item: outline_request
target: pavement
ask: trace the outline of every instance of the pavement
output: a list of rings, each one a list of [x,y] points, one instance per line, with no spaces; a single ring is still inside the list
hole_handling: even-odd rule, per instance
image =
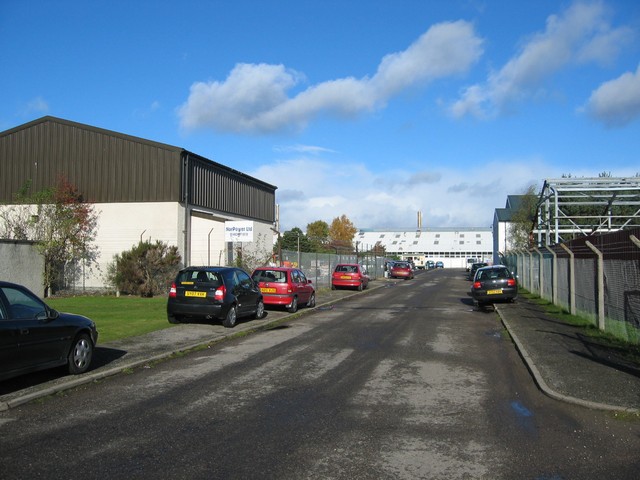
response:
[[[640,414],[640,366],[626,359],[623,352],[585,334],[585,329],[568,325],[548,315],[537,305],[520,297],[516,303],[496,305],[495,309],[537,385],[547,395],[555,399],[593,409]],[[306,315],[317,309],[330,309],[336,303],[355,295],[360,295],[389,285],[389,280],[372,281],[369,288],[363,292],[340,290],[318,292],[316,309],[302,308],[295,314],[270,309],[264,319],[240,321],[233,329],[207,323],[193,323],[177,325],[145,335],[97,345],[91,368],[86,374],[74,376],[61,376],[59,370],[40,372],[0,382],[0,412],[37,399],[52,395],[137,368],[143,368],[181,352],[208,346],[232,337],[272,328],[299,315]]]

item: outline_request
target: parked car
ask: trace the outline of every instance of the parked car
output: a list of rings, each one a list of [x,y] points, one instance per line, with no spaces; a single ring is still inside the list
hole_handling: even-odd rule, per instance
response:
[[[0,282],[0,381],[27,373],[66,365],[69,374],[80,374],[86,372],[90,366],[98,335],[95,323],[87,317],[68,313],[61,313],[50,307],[27,288],[21,285],[7,282]]]
[[[441,261],[437,261],[435,264],[435,268],[444,268],[444,263]]]
[[[414,278],[414,274],[413,270],[411,266],[408,262],[395,262],[391,268],[389,274],[390,278],[404,278],[405,280]]]
[[[517,296],[518,289],[516,277],[512,274],[506,266],[500,265],[481,267],[476,271],[473,283],[469,294],[479,306],[491,303],[503,301],[513,301]]]
[[[264,305],[263,296],[259,288],[244,270],[234,267],[216,267],[190,267],[180,270],[170,288],[167,308],[168,322],[173,323],[179,323],[187,319],[220,320],[225,327],[230,328],[235,326],[238,318],[250,316],[257,319],[264,317]]]
[[[315,307],[316,297],[315,290],[311,280],[308,280],[303,272],[297,268],[285,267],[261,267],[254,270],[252,274],[252,279],[259,287],[266,305],[284,306],[291,313],[295,313],[298,309],[298,305],[304,305],[311,308]]]
[[[435,267],[435,262],[430,260],[426,262],[426,265],[427,269],[434,269]]]
[[[475,262],[477,263],[473,263],[471,267],[469,272],[468,277],[469,280],[473,280],[478,269],[481,268],[488,266],[488,263],[484,262]]]
[[[367,287],[370,279],[362,265],[356,264],[338,264],[332,274],[331,287],[333,289],[345,287],[356,288],[361,291]]]

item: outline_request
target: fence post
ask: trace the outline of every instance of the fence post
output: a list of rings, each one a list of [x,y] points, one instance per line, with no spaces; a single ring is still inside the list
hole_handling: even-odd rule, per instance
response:
[[[557,255],[555,251],[551,249],[548,245],[545,245],[545,248],[551,253],[553,257],[552,268],[552,304],[557,305],[558,288],[557,281]]]
[[[598,256],[597,265],[597,272],[598,306],[598,329],[605,331],[605,320],[604,297],[604,269],[603,256],[602,252],[595,247],[590,241],[586,241],[586,245]]]
[[[544,292],[543,288],[544,284],[544,261],[542,252],[536,247],[533,247],[534,251],[538,252],[539,258],[539,294],[540,298],[544,298]]]
[[[559,245],[570,255],[569,262],[569,279],[570,313],[572,315],[576,315],[576,305],[575,282],[575,274],[574,255],[572,251],[564,244]]]

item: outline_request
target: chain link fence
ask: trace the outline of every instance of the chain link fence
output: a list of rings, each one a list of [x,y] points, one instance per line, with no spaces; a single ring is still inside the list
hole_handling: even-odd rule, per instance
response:
[[[299,268],[304,272],[308,279],[312,280],[316,288],[331,287],[331,275],[337,264],[344,263],[358,263],[366,267],[369,277],[373,280],[384,277],[384,269],[385,257],[364,254],[354,255],[356,254],[310,253],[282,250],[282,266],[290,266]]]
[[[507,253],[504,257],[504,263],[518,275],[520,285],[529,291],[561,307],[572,314],[584,317],[600,329],[617,337],[633,343],[640,343],[640,227],[609,234],[583,237],[562,244]]]

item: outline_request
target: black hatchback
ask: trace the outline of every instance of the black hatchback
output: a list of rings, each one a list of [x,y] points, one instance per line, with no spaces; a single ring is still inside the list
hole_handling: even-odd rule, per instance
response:
[[[170,289],[167,307],[168,322],[173,323],[179,323],[189,319],[220,320],[224,326],[230,328],[235,326],[238,318],[250,316],[257,319],[264,317],[264,305],[262,293],[247,272],[239,268],[233,267],[218,267],[188,267],[179,272]]]
[[[500,265],[483,267],[477,270],[469,294],[480,307],[484,305],[502,301],[512,301],[516,299],[518,291],[517,280],[513,274],[506,266]]]
[[[50,307],[23,285],[0,281],[0,380],[40,370],[66,365],[69,373],[78,374],[86,372],[90,365],[98,334],[95,323],[86,317],[67,313],[61,313]]]

